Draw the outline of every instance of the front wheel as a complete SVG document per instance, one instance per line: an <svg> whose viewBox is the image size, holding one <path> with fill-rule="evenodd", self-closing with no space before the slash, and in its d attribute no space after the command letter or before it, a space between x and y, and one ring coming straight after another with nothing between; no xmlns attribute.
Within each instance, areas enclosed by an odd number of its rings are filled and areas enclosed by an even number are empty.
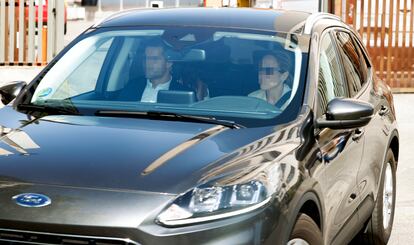
<svg viewBox="0 0 414 245"><path fill-rule="evenodd" d="M287 245L323 245L323 239L322 234L319 228L312 218L305 214L301 213L298 217L291 234Z"/></svg>

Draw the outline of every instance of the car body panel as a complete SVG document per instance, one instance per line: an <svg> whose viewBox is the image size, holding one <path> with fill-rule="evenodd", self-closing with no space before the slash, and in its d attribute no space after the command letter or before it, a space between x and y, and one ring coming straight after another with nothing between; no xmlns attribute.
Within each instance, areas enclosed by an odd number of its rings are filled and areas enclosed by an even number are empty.
<svg viewBox="0 0 414 245"><path fill-rule="evenodd" d="M66 186L17 183L12 181L0 181L2 209L0 213L0 220L23 222L58 224L70 224L80 226L95 226L97 223L103 226L123 228L128 227L133 228L139 226L148 215L155 211L159 211L157 208L164 205L175 196L162 193L154 193L134 191L123 191L105 190L93 188L81 188ZM15 201L12 197L21 193L42 193L50 198L52 201L50 205L40 208L29 208L16 205ZM118 215L107 215L111 213L115 213Z"/></svg>
<svg viewBox="0 0 414 245"><path fill-rule="evenodd" d="M373 105L374 109L374 115L369 124L361 129L363 131L362 136L358 142L351 139L347 142L354 146L348 154L344 154L344 158L338 162L344 169L341 170L330 167L324 170L328 173L325 177L327 182L330 178L332 182L328 186L335 184L335 176L328 172L337 170L340 175L346 176L347 167L352 166L348 171L353 171L354 180L346 179L349 181L355 181L347 194L342 196L344 198L341 205L346 205L352 211L344 216L345 209L339 208L335 205L331 206L338 209L337 215L344 218L342 223L332 226L327 225L324 227L325 231L325 243L330 244L341 244L349 242L359 229L361 229L362 225L371 215L378 188L384 158L389 145L387 138L384 134L384 131L396 131L396 124L393 112L386 115L391 119L384 123L384 120L379 118L378 112L381 104L389 104L385 96L375 91L384 91L384 94L390 93L386 88L378 89L378 86L384 86L375 76L372 69L370 79L367 83L356 96L355 98ZM314 27L313 36L311 45L310 64L309 69L315 71L308 73L308 81L318 81L318 73L318 44L323 35L322 33L334 30L343 30L351 32L356 36L359 36L340 21L334 23L330 20L321 20ZM310 93L308 103L316 105L315 99L317 92L317 83L313 86L309 86L307 93ZM330 199L326 197L327 192L323 190L325 202L339 202L337 198ZM334 222L331 215L325 215L326 222ZM351 137L355 134L354 130L350 130L349 133ZM323 153L324 144L319 144ZM388 105L391 111L394 106ZM359 214L357 211L362 210L363 214ZM326 205L326 213L330 210ZM333 192L340 189L332 188ZM372 163L367 166L367 161ZM352 199L351 194L356 194ZM372 154L372 152L378 152L378 154ZM375 179L376 183L372 183Z"/></svg>
<svg viewBox="0 0 414 245"><path fill-rule="evenodd" d="M273 223L277 220L288 218L279 214L283 211L287 213L289 205L296 205L296 200L287 194L297 188L302 179L295 163L295 150L299 145L299 131L300 121L295 125L287 127L280 127L272 133L261 128L251 132L252 137L247 141L252 142L238 149L205 167L205 171L196 171L192 174L187 174L186 185L181 184L179 191L183 192L187 188L196 184L193 180L208 179L220 174L230 168L235 169L248 167L252 169L269 161L281 162L285 171L285 187L278 198L287 203L283 207L267 206L264 213L260 210L242 216L215 222L193 226L173 229L161 227L153 222L160 210L177 195L141 190L153 181L146 180L144 185L136 182L136 190L130 186L121 186L120 179L116 182L110 177L109 170L105 172L107 179L96 181L103 172L87 170L87 163L78 158L73 165L59 159L61 173L48 161L42 166L27 162L24 173L18 172L24 162L11 161L8 167L13 169L13 165L19 165L14 174L17 178L7 177L7 171L2 172L1 180L3 200L7 208L0 212L0 224L9 229L19 229L43 232L90 235L105 234L109 237L133 238L135 236L136 241L161 244L178 241L171 236L181 235L180 244L190 244L194 241L220 243L224 240L232 243L241 239L247 244L270 241L270 230L261 228L278 226L287 235L289 226ZM28 154L14 154L16 158L32 158L45 153L46 148L52 152L63 147L55 141L43 141L53 135L60 139L72 136L71 130L66 129L64 135L56 133L63 130L53 130L54 128L65 127L74 128L81 127L85 128L83 143L91 135L85 131L94 131L94 127L104 127L88 125L88 120L83 118L77 121L71 116L59 116L59 120L51 116L38 120L38 124L29 125L20 129L26 129L42 147L28 150ZM41 193L52 198L52 204L43 208L40 213L37 209L19 207L11 198L20 193ZM219 150L232 152L227 139L241 136L238 130L227 130L228 134L219 135L208 144L217 143ZM139 130L146 127L142 119L134 119L133 126ZM159 190L174 190L175 186L167 187L165 179L159 183ZM217 241L211 241L211 237L202 235L205 228L217 236ZM163 171L164 178L177 178L176 173L170 170ZM160 179L157 171L145 177ZM127 127L125 122L120 125L118 121L114 130ZM88 230L80 232L76 226L89 226ZM129 170L133 176L139 179L139 171ZM40 179L24 178L25 172L30 176L36 176ZM70 224L69 226L50 226L57 223ZM111 232L102 232L102 227L111 228ZM116 218L106 215L113 212L118 213ZM190 131L187 123L177 122L185 125L186 132ZM106 134L110 135L110 128L106 125ZM257 137L267 135L260 140L254 141ZM92 182L101 184L95 187L91 186ZM177 132L177 125L173 122L172 126ZM117 136L125 140L125 135L121 134ZM45 129L41 130L44 126L50 133L45 133ZM49 179L47 183L37 183ZM166 176L168 171L174 175ZM102 204L97 209L97 202ZM94 122L106 119L95 119ZM9 155L3 157L13 159ZM128 198L131 194L136 198ZM80 171L70 173L76 169ZM203 127L212 127L208 124ZM100 224L98 228L93 225ZM186 234L191 230L191 235ZM13 214L19 211L19 215ZM278 239L282 238L278 233ZM164 130L164 134L169 130Z"/></svg>
<svg viewBox="0 0 414 245"><path fill-rule="evenodd" d="M6 208L0 210L0 229L11 229L78 236L99 236L127 239L136 244L286 244L299 213L304 212L311 216L322 232L325 244L341 244L349 242L369 218L375 202L385 154L393 137L399 139L391 93L385 84L372 75L371 79L355 98L372 104L375 113L361 137L354 138L358 129L318 129L315 114L317 109L319 46L322 33L330 28L350 29L344 23L332 19L326 20L321 17L312 30L303 102L296 119L266 127L234 128L213 124L154 118L137 118L53 115L36 118L17 111L17 107L29 90L34 90L41 74L24 90L11 107L7 106L0 110L0 158L4 159L0 173L0 199ZM156 219L178 197L205 183L217 183L223 179L247 179L267 166L276 166L281 169L280 188L265 205L255 210L230 217L186 225L167 226ZM119 13L94 26L87 32L102 28L113 29L121 27L133 28L139 26L184 26L191 22L192 26L290 32L299 32L310 14L300 12L242 9L170 9L166 10L135 10ZM52 204L42 208L28 208L17 205L12 197L23 193L39 193L51 198ZM48 71L66 51L62 52L43 72ZM380 115L383 105L390 109L385 115ZM81 36L65 49L71 48Z"/></svg>
<svg viewBox="0 0 414 245"><path fill-rule="evenodd" d="M100 27L105 28L109 27L148 26L186 26L191 21L191 26L208 27L217 27L241 29L250 30L248 29L287 32L291 31L296 26L291 24L305 20L311 14L303 12L290 12L281 10L277 11L263 9L259 11L248 8L229 9L217 8L182 8L180 9L162 9L164 10L155 9L136 11L127 11L119 13L99 23L96 27ZM162 15L156 14L162 10ZM296 21L291 22L292 18Z"/></svg>
<svg viewBox="0 0 414 245"><path fill-rule="evenodd" d="M369 101L375 107L375 113L369 128L366 128L365 134L369 143L370 144L365 144L363 159L358 174L358 180L361 194L360 197L369 204L365 204L373 207L373 206L377 197L381 178L383 171L383 165L387 150L390 146L392 138L398 137L396 120L391 110L391 106L383 95L375 96L370 96L370 94L375 93L374 88L369 87L366 92L361 95L362 99ZM385 108L389 108L389 112L383 115L381 113L381 108ZM361 219L363 220L367 218L368 212L366 211L361 214ZM370 154L368 153L378 151L378 149L384 149L377 154Z"/></svg>
<svg viewBox="0 0 414 245"><path fill-rule="evenodd" d="M1 176L2 180L14 179L27 183L36 183L85 187L150 191L170 193L181 193L195 185L200 177L200 171L216 161L246 144L258 139L267 133L270 129L245 129L236 131L225 130L194 144L189 148L173 157L151 173L144 175L144 170L152 163L169 151L214 126L210 124L204 124L120 118L63 116L48 116L30 123L16 130L12 130L3 136L0 143L0 147L10 152L1 156L6 160ZM193 155L201 156L195 161L191 159ZM180 179L187 179L188 183L180 183ZM179 172L174 171L177 167L181 168ZM209 154L202 154L208 150ZM230 139L239 139L234 141Z"/></svg>

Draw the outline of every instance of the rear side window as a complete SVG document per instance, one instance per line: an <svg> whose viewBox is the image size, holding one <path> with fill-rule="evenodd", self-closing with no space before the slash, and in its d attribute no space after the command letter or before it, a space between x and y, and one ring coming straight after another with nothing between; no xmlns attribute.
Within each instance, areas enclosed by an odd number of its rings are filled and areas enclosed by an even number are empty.
<svg viewBox="0 0 414 245"><path fill-rule="evenodd" d="M348 85L350 89L351 96L354 96L360 90L363 85L367 80L367 76L368 72L367 65L364 57L361 51L356 46L350 34L346 32L339 31L335 33L335 38L339 48L339 52L342 58L344 68L348 82Z"/></svg>
<svg viewBox="0 0 414 245"><path fill-rule="evenodd" d="M347 88L343 80L341 73L341 69L339 59L334 44L330 35L326 35L323 39L321 43L321 47L319 57L318 94L319 105L318 110L318 116L319 116L325 113L327 105L331 100L337 97L348 97Z"/></svg>
<svg viewBox="0 0 414 245"><path fill-rule="evenodd" d="M360 68L363 74L364 74L364 78L362 81L362 85L364 85L367 81L369 78L368 73L369 75L369 69L371 66L369 63L368 58L365 54L362 47L361 48L361 44L357 41L359 39L354 35L353 34L353 39L355 46L355 48L358 54L358 56L360 59Z"/></svg>

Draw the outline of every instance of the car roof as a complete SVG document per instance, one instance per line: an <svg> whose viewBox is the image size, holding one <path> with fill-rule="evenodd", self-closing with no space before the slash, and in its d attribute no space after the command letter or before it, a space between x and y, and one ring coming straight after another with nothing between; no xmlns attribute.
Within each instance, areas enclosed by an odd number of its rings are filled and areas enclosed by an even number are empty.
<svg viewBox="0 0 414 245"><path fill-rule="evenodd" d="M96 28L105 27L121 27L144 26L188 26L211 27L245 29L284 32L302 32L306 20L311 14L306 12L282 10L266 9L240 8L174 8L170 9L137 9L120 12L104 20L95 26Z"/></svg>

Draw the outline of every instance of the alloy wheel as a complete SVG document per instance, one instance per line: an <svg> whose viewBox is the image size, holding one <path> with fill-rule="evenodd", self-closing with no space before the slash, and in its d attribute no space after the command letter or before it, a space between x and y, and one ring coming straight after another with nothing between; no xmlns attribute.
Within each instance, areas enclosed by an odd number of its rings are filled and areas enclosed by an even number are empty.
<svg viewBox="0 0 414 245"><path fill-rule="evenodd" d="M393 209L393 196L394 194L393 177L391 165L389 162L386 165L385 175L384 178L383 199L383 224L384 230L388 229L392 215Z"/></svg>
<svg viewBox="0 0 414 245"><path fill-rule="evenodd" d="M299 238L296 238L291 240L286 244L289 245L309 245L309 243L304 240Z"/></svg>

